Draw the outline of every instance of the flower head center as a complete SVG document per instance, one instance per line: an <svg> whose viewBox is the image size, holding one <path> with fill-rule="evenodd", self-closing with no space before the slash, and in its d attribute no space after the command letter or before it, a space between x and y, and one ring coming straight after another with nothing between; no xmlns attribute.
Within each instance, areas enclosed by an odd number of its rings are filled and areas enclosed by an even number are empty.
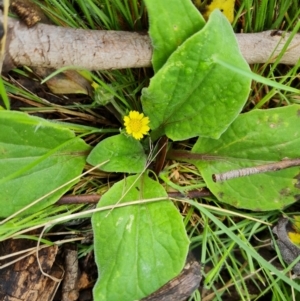
<svg viewBox="0 0 300 301"><path fill-rule="evenodd" d="M130 125L133 132L139 132L141 129L143 125L141 121L142 120L137 119L133 119L130 121Z"/></svg>

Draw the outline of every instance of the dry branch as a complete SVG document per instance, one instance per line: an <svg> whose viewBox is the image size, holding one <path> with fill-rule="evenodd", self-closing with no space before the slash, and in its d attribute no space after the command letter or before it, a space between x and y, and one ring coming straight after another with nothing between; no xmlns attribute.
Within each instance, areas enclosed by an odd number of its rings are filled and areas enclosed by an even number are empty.
<svg viewBox="0 0 300 301"><path fill-rule="evenodd" d="M277 171L285 169L292 167L300 166L300 159L298 158L296 159L285 159L281 161L257 166L251 167L242 168L222 173L212 175L212 178L214 182L219 182L241 177L252 175L256 174L269 172L273 171Z"/></svg>
<svg viewBox="0 0 300 301"><path fill-rule="evenodd" d="M74 29L44 24L38 24L32 28L27 28L27 26L16 20L9 18L6 48L6 53L3 70L7 71L15 66L24 65L35 67L60 68L66 66L73 66L93 70L118 69L126 68L147 67L151 65L152 49L149 36L145 34L134 32ZM244 57L249 64L270 62L276 58L282 49L290 34L277 31L268 31L264 32L251 34L236 34L237 39L242 53ZM292 65L296 64L300 56L300 36L298 33L292 40L287 50L282 57L280 61L286 64Z"/></svg>
<svg viewBox="0 0 300 301"><path fill-rule="evenodd" d="M147 297L140 300L142 301L182 301L187 299L199 286L200 282L202 278L200 264L195 260L190 253L188 256L187 262L181 273L176 277L171 280L159 289Z"/></svg>

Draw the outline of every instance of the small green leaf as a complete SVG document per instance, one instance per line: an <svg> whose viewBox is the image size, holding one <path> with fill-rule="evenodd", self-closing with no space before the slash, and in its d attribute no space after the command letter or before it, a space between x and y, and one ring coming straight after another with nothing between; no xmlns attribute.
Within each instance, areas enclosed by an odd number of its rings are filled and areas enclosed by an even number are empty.
<svg viewBox="0 0 300 301"><path fill-rule="evenodd" d="M102 141L95 147L87 158L87 162L92 165L97 165L102 162L109 160L109 162L98 168L104 171L111 172L141 173L145 167L147 158L144 151L143 147L139 141L130 136L126 136L122 134L107 138Z"/></svg>
<svg viewBox="0 0 300 301"><path fill-rule="evenodd" d="M244 70L250 69L241 54L231 27L227 20L221 12L217 10L212 13L206 26L199 32L194 35L181 45L170 57L166 63L151 80L149 88L142 90L142 101L144 112L150 119L150 126L152 130L163 128L167 136L174 140L181 140L196 136L202 136L214 138L218 138L238 115L247 99L250 89L251 80L219 64L218 60L226 61L236 68Z"/></svg>
<svg viewBox="0 0 300 301"><path fill-rule="evenodd" d="M300 140L300 105L293 105L291 106L267 110L254 110L248 113L240 115L232 124L224 134L217 140L206 138L199 138L192 151L195 153L204 154L212 157L207 161L199 161L195 162L211 192L221 201L227 203L236 207L254 210L269 210L282 209L286 206L295 202L299 198L300 190L300 171L299 167L291 168L275 172L271 172L243 177L215 183L212 179L212 174L219 173L246 167L251 167L276 162L288 158L299 158Z"/></svg>
<svg viewBox="0 0 300 301"><path fill-rule="evenodd" d="M150 28L149 32L152 42L153 49L152 64L155 71L156 72L162 67L169 57L176 49L180 45L188 38L203 28L205 21L190 0L163 0L165 1L157 0L145 0L149 17Z"/></svg>
<svg viewBox="0 0 300 301"><path fill-rule="evenodd" d="M126 301L139 300L153 292L180 273L185 263L189 243L181 216L171 201L166 200L160 202L139 204L120 208L116 208L109 212L105 211L94 214L92 218L94 237L95 257L100 276L94 287L94 299L98 301L112 301L119 300ZM163 186L144 175L141 176L131 176L117 183L101 198L98 207L116 204L120 200L124 202L161 197L168 198Z"/></svg>
<svg viewBox="0 0 300 301"><path fill-rule="evenodd" d="M69 181L80 174L85 164L86 153L90 148L82 139L76 138L73 132L59 125L40 118L30 116L24 113L12 111L0 111L0 168L1 172L0 177L1 204L0 217L6 217L12 214L41 197ZM26 211L26 214L42 209L57 201L76 181L61 189Z"/></svg>

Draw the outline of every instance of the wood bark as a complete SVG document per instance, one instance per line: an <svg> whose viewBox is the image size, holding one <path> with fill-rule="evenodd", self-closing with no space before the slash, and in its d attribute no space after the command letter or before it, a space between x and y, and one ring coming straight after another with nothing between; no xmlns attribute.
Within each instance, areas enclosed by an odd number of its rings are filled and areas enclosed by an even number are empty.
<svg viewBox="0 0 300 301"><path fill-rule="evenodd" d="M34 253L24 258L17 261L13 264L6 267L2 268L5 264L12 260L11 258L1 261L0 276L0 301L37 301L41 300L46 301L51 301L59 284L41 273L40 269L38 265L35 252ZM39 259L42 267L45 272L59 279L63 277L63 272L61 268L54 264L58 250L58 246L50 246L39 251ZM11 239L0 243L0 252L1 256L8 255L28 248L36 246L36 242L22 239L16 240Z"/></svg>
<svg viewBox="0 0 300 301"><path fill-rule="evenodd" d="M25 65L32 67L61 68L67 66L74 66L78 68L83 68L91 70L103 70L128 68L147 67L151 66L152 48L150 39L148 35L144 33L118 31L88 30L67 28L40 23L33 27L29 28L17 20L9 18L6 48L6 53L2 70L7 71L16 66ZM250 34L235 34L242 54L249 64L270 62L274 61L282 49L291 34L278 31L265 31L265 32ZM300 36L298 33L292 40L284 54L279 61L285 64L292 65L296 64L300 56Z"/></svg>
<svg viewBox="0 0 300 301"><path fill-rule="evenodd" d="M79 295L78 284L79 275L78 256L77 246L73 244L69 243L69 244L64 245L65 259L65 271L64 278L62 284L62 296L61 301L74 301L78 300Z"/></svg>
<svg viewBox="0 0 300 301"><path fill-rule="evenodd" d="M183 270L178 276L171 280L159 289L150 295L142 299L141 301L181 301L185 300L199 287L202 277L200 269L200 264L189 254L188 260Z"/></svg>

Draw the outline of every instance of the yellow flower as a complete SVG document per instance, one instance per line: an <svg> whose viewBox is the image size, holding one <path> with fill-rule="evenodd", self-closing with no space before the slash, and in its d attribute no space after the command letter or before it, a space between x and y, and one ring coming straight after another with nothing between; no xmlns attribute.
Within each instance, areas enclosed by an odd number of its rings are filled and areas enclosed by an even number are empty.
<svg viewBox="0 0 300 301"><path fill-rule="evenodd" d="M130 135L132 135L135 139L140 140L145 135L149 132L150 129L148 125L150 121L148 117L144 117L144 114L136 111L130 111L128 116L125 116L123 120L124 120L124 124L126 128L126 132Z"/></svg>
<svg viewBox="0 0 300 301"><path fill-rule="evenodd" d="M208 1L194 0L195 5L196 5L202 14L205 19L207 20L210 15L213 11L213 10L218 9L224 14L231 24L233 22L234 18L234 12L235 0L216 0Z"/></svg>

